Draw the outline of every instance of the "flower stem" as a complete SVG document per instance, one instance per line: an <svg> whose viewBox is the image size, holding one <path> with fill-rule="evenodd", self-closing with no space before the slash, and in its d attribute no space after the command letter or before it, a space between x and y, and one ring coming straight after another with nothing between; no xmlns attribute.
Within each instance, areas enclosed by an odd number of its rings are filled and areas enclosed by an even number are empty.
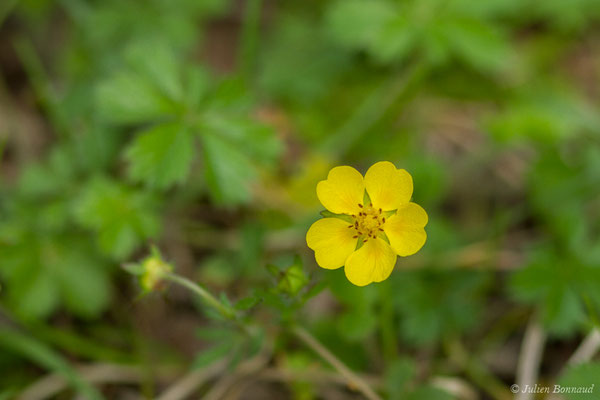
<svg viewBox="0 0 600 400"><path fill-rule="evenodd" d="M395 330L393 305L390 299L392 299L389 280L386 280L379 285L380 328L381 332L382 348L385 361L389 362L397 357L398 349Z"/></svg>
<svg viewBox="0 0 600 400"><path fill-rule="evenodd" d="M245 14L242 27L242 32L240 42L240 47L238 51L239 69L241 76L247 79L249 79L256 62L256 56L260 35L260 19L263 0L247 0L245 6Z"/></svg>
<svg viewBox="0 0 600 400"><path fill-rule="evenodd" d="M208 305L215 309L220 314L227 319L237 321L237 316L236 311L232 308L224 304L215 297L209 292L198 284L189 279L173 273L169 273L164 276L164 278L179 285L188 289L198 296Z"/></svg>
<svg viewBox="0 0 600 400"><path fill-rule="evenodd" d="M311 334L303 328L295 326L292 331L296 337L297 337L309 347L318 354L334 368L347 380L349 386L358 390L369 400L381 400L381 398L363 379L351 370L340 360L324 346Z"/></svg>

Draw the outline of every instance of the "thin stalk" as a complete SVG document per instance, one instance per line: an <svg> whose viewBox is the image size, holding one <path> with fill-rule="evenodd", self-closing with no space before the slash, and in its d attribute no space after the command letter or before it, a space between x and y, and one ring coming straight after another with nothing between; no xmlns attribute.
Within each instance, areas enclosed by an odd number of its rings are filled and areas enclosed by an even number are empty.
<svg viewBox="0 0 600 400"><path fill-rule="evenodd" d="M402 98L408 98L410 94L414 93L414 89L423 79L427 74L427 68L425 62L417 62L412 65L402 74L393 74L389 80L384 81L382 85L374 90L358 107L352 116L334 133L323 143L320 150L326 153L335 155L341 157L374 125L386 114L392 105Z"/></svg>
<svg viewBox="0 0 600 400"><path fill-rule="evenodd" d="M68 122L57 105L57 98L49 78L44 68L43 64L30 40L24 37L20 37L15 41L14 46L19 58L27 73L31 85L42 107L48 115L53 127L57 133L63 136L67 136L69 132Z"/></svg>
<svg viewBox="0 0 600 400"><path fill-rule="evenodd" d="M345 378L349 386L355 388L363 394L368 400L381 400L381 397L360 377L351 370L340 360L324 346L311 334L303 328L295 326L292 331L296 337L297 337L309 347L318 354L334 368Z"/></svg>
<svg viewBox="0 0 600 400"><path fill-rule="evenodd" d="M398 349L395 330L393 306L391 302L391 288L390 283L387 279L379 285L380 315L380 323L382 346L384 358L386 362L388 362L396 358L398 353Z"/></svg>
<svg viewBox="0 0 600 400"><path fill-rule="evenodd" d="M260 35L260 19L263 0L247 0L246 5L238 54L239 71L240 75L246 79L249 79L256 63L256 57Z"/></svg>
<svg viewBox="0 0 600 400"><path fill-rule="evenodd" d="M198 284L184 277L170 273L165 275L165 279L177 284L188 289L198 296L208 305L214 309L225 318L233 321L237 321L237 314L235 310L230 307L225 305L205 289Z"/></svg>

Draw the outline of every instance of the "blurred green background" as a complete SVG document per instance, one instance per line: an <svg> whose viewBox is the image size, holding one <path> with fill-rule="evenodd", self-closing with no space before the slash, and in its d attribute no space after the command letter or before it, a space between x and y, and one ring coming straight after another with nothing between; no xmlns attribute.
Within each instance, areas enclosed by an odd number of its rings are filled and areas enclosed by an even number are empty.
<svg viewBox="0 0 600 400"><path fill-rule="evenodd" d="M215 361L228 360L227 368L204 379L190 398L265 399L362 399L329 365L291 336L285 327L296 322L312 332L326 347L387 399L510 399L519 359L528 349L521 344L528 325L541 329L543 354L538 383L600 386L600 363L591 361L565 370L565 362L600 319L600 0L339 0L335 1L207 0L0 0L0 399L87 398L127 399L156 398L188 371L214 371ZM352 165L362 172L381 159L410 171L416 184L413 199L429 212L428 242L416 256L400 259L389 280L360 289L349 284L342 271L319 270L304 240L307 229L320 215L314 186L335 165ZM180 274L197 281L248 314L260 333L250 342L178 287L141 297L137 282L119 266L145 257L154 243ZM271 350L260 365L243 364L265 346ZM573 399L598 399L597 395L567 395ZM108 371L95 381L90 369ZM300 276L290 284L290 271ZM228 389L219 397L218 384Z"/></svg>

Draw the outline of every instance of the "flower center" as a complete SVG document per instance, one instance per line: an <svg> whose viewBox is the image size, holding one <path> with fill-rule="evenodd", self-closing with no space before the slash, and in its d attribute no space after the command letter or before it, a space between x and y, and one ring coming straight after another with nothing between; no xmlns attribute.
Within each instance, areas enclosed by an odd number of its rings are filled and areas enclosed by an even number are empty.
<svg viewBox="0 0 600 400"><path fill-rule="evenodd" d="M354 224L348 227L356 231L354 238L365 236L364 242L367 242L369 238L375 239L380 232L383 232L383 226L385 223L385 218L382 214L382 208L376 209L370 204L366 206L359 204L361 210L358 215L351 215L354 219Z"/></svg>

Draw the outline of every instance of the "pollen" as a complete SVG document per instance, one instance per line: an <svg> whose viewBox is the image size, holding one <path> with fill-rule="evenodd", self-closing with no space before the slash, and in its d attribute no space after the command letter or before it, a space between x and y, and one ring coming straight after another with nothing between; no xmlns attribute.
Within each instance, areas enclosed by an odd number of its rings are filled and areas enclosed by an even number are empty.
<svg viewBox="0 0 600 400"><path fill-rule="evenodd" d="M359 204L359 206L362 210L357 216L353 216L354 220L354 224L348 227L355 229L358 236L362 236L363 234L368 238L376 238L379 232L383 232L383 226L385 223L385 219L382 215L382 210L373 208L372 205L364 205Z"/></svg>

